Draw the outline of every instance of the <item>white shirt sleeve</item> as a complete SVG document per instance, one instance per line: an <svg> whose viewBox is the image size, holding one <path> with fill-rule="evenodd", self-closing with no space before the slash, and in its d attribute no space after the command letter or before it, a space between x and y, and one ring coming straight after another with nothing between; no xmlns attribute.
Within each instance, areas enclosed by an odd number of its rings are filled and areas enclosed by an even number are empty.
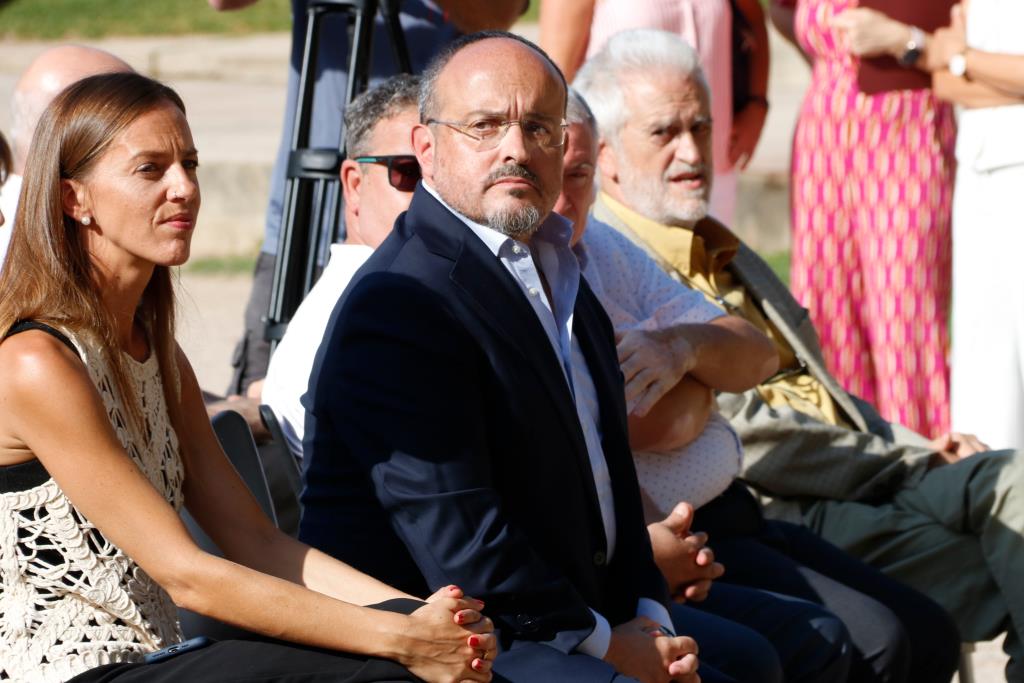
<svg viewBox="0 0 1024 683"><path fill-rule="evenodd" d="M611 633L611 628L607 619L597 612L591 609L591 611L595 619L595 627L591 634L576 648L578 652L592 656L599 659L603 659L610 645Z"/></svg>
<svg viewBox="0 0 1024 683"><path fill-rule="evenodd" d="M706 300L702 294L673 279L643 250L613 228L589 216L583 239L586 257L584 275L608 313L618 333L638 326L649 329L662 329L671 325L686 323L705 323L724 315L723 311Z"/></svg>
<svg viewBox="0 0 1024 683"><path fill-rule="evenodd" d="M648 598L642 597L638 599L637 616L641 616L646 617L656 622L664 628L671 634L675 635L675 630L669 613L666 607L658 601Z"/></svg>

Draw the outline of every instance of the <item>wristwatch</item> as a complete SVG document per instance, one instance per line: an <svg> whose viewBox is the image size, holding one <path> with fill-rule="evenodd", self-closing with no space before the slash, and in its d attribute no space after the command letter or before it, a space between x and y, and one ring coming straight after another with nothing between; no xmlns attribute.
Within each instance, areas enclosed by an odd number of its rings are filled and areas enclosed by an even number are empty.
<svg viewBox="0 0 1024 683"><path fill-rule="evenodd" d="M949 61L948 68L949 72L954 76L959 77L965 77L967 69L966 52L961 52L951 56Z"/></svg>
<svg viewBox="0 0 1024 683"><path fill-rule="evenodd" d="M910 67L914 66L922 54L926 40L926 35L921 29L915 26L909 26L910 37L904 47L904 51L898 59L899 63L905 67Z"/></svg>

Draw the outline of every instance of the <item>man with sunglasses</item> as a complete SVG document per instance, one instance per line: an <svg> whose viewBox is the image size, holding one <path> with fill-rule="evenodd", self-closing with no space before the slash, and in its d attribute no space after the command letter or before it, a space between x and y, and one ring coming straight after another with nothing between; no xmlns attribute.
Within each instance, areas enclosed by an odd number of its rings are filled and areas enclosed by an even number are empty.
<svg viewBox="0 0 1024 683"><path fill-rule="evenodd" d="M322 339L332 310L354 274L391 231L395 218L408 207L420 175L420 167L412 151L411 132L417 121L418 77L402 74L390 78L359 96L345 111L346 149L350 151L340 170L347 232L345 242L332 245L328 265L295 314L284 337L271 360L262 393L262 402L270 406L281 425L289 450L300 460L306 411L300 400L308 387L314 357Z"/></svg>

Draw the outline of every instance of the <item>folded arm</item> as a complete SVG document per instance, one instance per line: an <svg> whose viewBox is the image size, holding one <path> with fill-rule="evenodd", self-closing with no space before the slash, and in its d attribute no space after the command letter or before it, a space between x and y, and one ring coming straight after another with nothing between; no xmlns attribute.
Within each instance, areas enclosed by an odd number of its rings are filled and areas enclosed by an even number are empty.
<svg viewBox="0 0 1024 683"><path fill-rule="evenodd" d="M721 316L707 323L682 323L654 330L634 329L622 334L618 346L620 363L625 377L627 398L633 413L642 416L688 373L711 390L734 392L744 391L771 375L778 367L778 355L770 340L746 321L734 316Z"/></svg>
<svg viewBox="0 0 1024 683"><path fill-rule="evenodd" d="M644 416L628 415L630 447L635 451L655 452L668 454L676 449L681 448L693 441L703 432L714 405L714 394L708 387L692 376L685 376L673 387Z"/></svg>
<svg viewBox="0 0 1024 683"><path fill-rule="evenodd" d="M961 5L954 5L950 14L950 25L935 32L930 45L937 71L945 71L954 55L964 55L966 71L962 77L937 74L934 84L941 97L966 106L997 106L1001 104L1017 104L1024 101L1024 55L989 52L972 48L967 44L966 35L965 13ZM998 100L999 96L1011 98L1009 102ZM975 104L980 99L983 104Z"/></svg>
<svg viewBox="0 0 1024 683"><path fill-rule="evenodd" d="M980 81L974 81L961 77L955 76L950 72L943 70L934 73L932 77L932 87L937 97L969 108L993 107L1016 104L1024 104L1024 95L1016 96Z"/></svg>

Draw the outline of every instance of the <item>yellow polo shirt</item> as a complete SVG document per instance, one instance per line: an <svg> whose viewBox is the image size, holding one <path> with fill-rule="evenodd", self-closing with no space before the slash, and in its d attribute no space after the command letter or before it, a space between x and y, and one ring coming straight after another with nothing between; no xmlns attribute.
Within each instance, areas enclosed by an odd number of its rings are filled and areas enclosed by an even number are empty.
<svg viewBox="0 0 1024 683"><path fill-rule="evenodd" d="M773 341L780 358L780 371L756 388L764 401L772 407L788 406L815 419L834 425L850 426L824 386L808 372L782 334L763 314L742 285L726 268L738 251L739 241L732 233L712 221L701 221L692 229L663 225L643 216L602 192L600 198L604 205L633 231L656 261L677 280L704 294L707 299L730 314L739 315L763 332Z"/></svg>

